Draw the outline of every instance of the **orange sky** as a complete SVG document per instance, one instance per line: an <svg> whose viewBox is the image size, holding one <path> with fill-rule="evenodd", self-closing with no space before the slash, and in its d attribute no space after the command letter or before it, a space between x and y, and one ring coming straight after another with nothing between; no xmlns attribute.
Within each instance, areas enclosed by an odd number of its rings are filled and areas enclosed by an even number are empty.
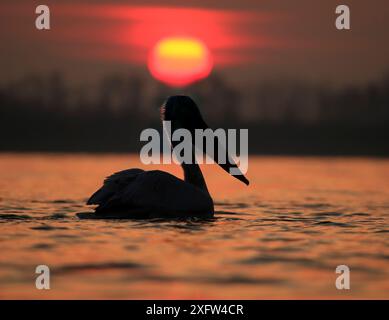
<svg viewBox="0 0 389 320"><path fill-rule="evenodd" d="M94 78L107 72L122 72L127 68L129 72L148 73L146 64L148 52L161 37L185 35L198 38L208 46L214 59L215 71L224 74L233 82L252 84L271 78L297 78L339 84L363 82L377 78L389 71L389 47L387 34L389 29L389 6L384 0L362 1L346 1L351 9L351 31L338 31L334 26L335 8L339 1L282 0L264 1L223 1L216 5L203 0L187 1L183 7L181 1L132 1L130 6L128 1L81 1L57 0L44 2L51 7L51 31L36 31L34 24L36 6L29 1L20 0L16 2L5 0L0 5L0 26L1 48L0 53L1 83L31 73L43 73L55 70L63 71L68 78L75 81Z"/></svg>

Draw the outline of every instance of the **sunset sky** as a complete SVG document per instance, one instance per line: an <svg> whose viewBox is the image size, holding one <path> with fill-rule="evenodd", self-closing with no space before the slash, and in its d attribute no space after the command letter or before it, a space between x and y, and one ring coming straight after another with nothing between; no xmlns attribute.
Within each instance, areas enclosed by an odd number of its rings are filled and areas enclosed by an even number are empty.
<svg viewBox="0 0 389 320"><path fill-rule="evenodd" d="M305 79L336 84L352 84L374 80L389 72L389 42L387 38L389 27L389 6L385 0L362 1L318 1L306 0L286 1L282 0L266 1L243 0L239 1L184 1L150 1L45 1L51 10L51 31L39 31L35 29L35 1L15 1L3 1L0 5L0 35L1 39L0 64L0 82L4 83L30 73L40 74L55 71L62 71L69 80L76 82L93 79L108 72L135 72L151 77L147 67L150 53L158 41L167 37L188 37L197 39L209 49L215 71L226 76L231 83L252 84L268 79ZM351 31L339 31L334 26L336 5L349 4L351 11Z"/></svg>

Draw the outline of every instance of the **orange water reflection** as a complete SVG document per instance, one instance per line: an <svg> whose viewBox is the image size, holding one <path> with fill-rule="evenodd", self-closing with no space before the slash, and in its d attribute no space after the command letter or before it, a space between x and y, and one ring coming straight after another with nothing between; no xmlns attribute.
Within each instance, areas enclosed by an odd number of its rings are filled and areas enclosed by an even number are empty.
<svg viewBox="0 0 389 320"><path fill-rule="evenodd" d="M75 212L90 210L82 203L99 186L103 178L114 171L139 165L137 156L117 155L24 155L2 154L0 158L0 213L2 258L0 262L0 298L241 298L389 298L388 264L389 160L372 159L251 157L248 175L251 183L248 188L214 166L206 166L204 172L216 204L216 219L207 221L192 220L182 221L89 221L76 219ZM39 264L46 264L51 268L52 276L51 290L39 291L35 289L35 266ZM335 287L335 266L345 264L351 268L351 291L338 291ZM180 169L172 165L162 168L181 176Z"/></svg>

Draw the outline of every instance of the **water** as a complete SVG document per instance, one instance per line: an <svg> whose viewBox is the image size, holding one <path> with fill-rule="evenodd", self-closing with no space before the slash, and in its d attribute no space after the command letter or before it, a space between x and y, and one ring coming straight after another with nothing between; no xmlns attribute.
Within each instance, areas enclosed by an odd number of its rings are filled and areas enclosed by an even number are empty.
<svg viewBox="0 0 389 320"><path fill-rule="evenodd" d="M172 299L181 298L235 298L244 299L271 298L389 298L389 226L389 159L250 157L248 174L251 184L247 187L229 176L216 166L206 166L204 171L210 191L216 203L215 219L205 220L95 220L80 220L74 214L91 210L84 204L87 197L99 187L104 177L115 171L140 165L136 156L120 155L77 155L1 154L0 159L0 298L164 298ZM341 291L335 288L335 267L343 263L351 268L351 290ZM38 291L35 287L35 267L41 264L49 265L51 272L51 290ZM181 177L181 169L171 165L162 168Z"/></svg>

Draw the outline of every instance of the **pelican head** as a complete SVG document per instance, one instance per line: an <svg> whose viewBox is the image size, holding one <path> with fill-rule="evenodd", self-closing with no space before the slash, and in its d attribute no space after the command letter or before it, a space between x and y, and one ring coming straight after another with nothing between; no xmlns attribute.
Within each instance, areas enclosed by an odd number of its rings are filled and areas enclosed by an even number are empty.
<svg viewBox="0 0 389 320"><path fill-rule="evenodd" d="M177 129L183 128L187 129L193 133L192 130L197 129L204 129L208 128L207 124L204 121L198 107L194 101L190 97L182 95L175 95L168 98L161 107L161 120L166 121L171 121L173 131Z"/></svg>
<svg viewBox="0 0 389 320"><path fill-rule="evenodd" d="M160 108L161 118L162 121L170 121L171 123L172 132L181 128L189 130L192 135L192 143L194 146L195 129L208 129L209 127L204 120L197 105L190 97L183 95L175 95L168 98ZM219 163L218 158L218 148L223 148L215 140L214 161L223 169L230 174L230 168L238 168L234 160L229 155L227 150L226 155L227 163ZM250 183L243 174L239 175L232 175L234 177L247 185Z"/></svg>

